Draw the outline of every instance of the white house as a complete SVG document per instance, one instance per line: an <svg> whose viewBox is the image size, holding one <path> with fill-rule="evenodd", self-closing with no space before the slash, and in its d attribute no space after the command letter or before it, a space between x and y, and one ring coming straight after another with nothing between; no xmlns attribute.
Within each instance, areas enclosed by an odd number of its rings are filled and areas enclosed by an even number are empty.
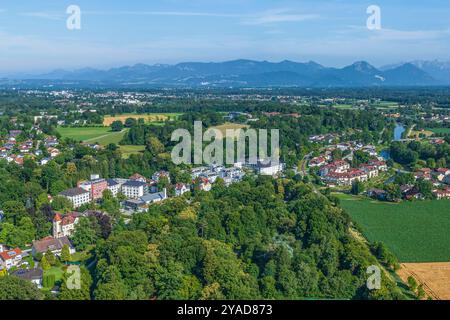
<svg viewBox="0 0 450 320"><path fill-rule="evenodd" d="M258 160L257 164L250 164L249 167L255 170L257 174L273 176L278 174L283 171L284 167L284 164L280 163L276 163L271 161L266 162L259 160Z"/></svg>
<svg viewBox="0 0 450 320"><path fill-rule="evenodd" d="M13 267L16 267L20 265L22 261L22 258L23 254L20 248L18 248L11 250L7 250L0 253L0 262L3 268L7 269L8 270Z"/></svg>
<svg viewBox="0 0 450 320"><path fill-rule="evenodd" d="M116 181L113 179L107 179L107 186L108 190L110 190L113 196L116 197L120 191L121 189L121 184Z"/></svg>
<svg viewBox="0 0 450 320"><path fill-rule="evenodd" d="M42 287L43 274L43 270L39 268L35 268L37 269L20 269L12 273L11 275L25 280L29 281L37 286L37 288L41 289Z"/></svg>
<svg viewBox="0 0 450 320"><path fill-rule="evenodd" d="M122 192L127 198L132 199L137 199L143 196L146 192L146 183L138 181L129 180L122 185Z"/></svg>
<svg viewBox="0 0 450 320"><path fill-rule="evenodd" d="M73 212L62 216L58 213L57 212L53 220L53 237L56 238L67 237L72 236L75 230L75 227L78 223L80 214L75 212Z"/></svg>
<svg viewBox="0 0 450 320"><path fill-rule="evenodd" d="M71 201L73 205L74 208L77 208L81 206L90 202L90 192L81 188L72 188L74 189L69 189L62 192L58 195L65 197Z"/></svg>
<svg viewBox="0 0 450 320"><path fill-rule="evenodd" d="M189 191L189 188L185 185L187 184L181 183L177 183L175 187L175 194L176 196L180 196Z"/></svg>

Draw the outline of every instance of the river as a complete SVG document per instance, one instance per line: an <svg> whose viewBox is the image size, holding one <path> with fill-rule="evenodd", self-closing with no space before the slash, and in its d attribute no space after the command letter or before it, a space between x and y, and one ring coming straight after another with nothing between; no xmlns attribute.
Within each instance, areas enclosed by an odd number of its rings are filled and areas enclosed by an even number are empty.
<svg viewBox="0 0 450 320"><path fill-rule="evenodd" d="M402 124L398 123L396 123L396 126L394 132L394 141L398 141L402 139L402 135L406 130L406 129ZM389 149L385 149L380 152L380 156L384 158L386 160L390 159L390 156Z"/></svg>
<svg viewBox="0 0 450 320"><path fill-rule="evenodd" d="M402 135L406 130L406 129L402 124L398 123L397 122L394 132L394 140L397 141L401 140L402 139Z"/></svg>

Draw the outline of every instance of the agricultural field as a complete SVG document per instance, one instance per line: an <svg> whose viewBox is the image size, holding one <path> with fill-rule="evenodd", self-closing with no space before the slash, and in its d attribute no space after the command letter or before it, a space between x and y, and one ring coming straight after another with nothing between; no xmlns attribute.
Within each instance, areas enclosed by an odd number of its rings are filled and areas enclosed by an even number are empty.
<svg viewBox="0 0 450 320"><path fill-rule="evenodd" d="M396 255L401 262L450 262L450 200L404 202L397 204L376 201L360 197L338 194L341 201L341 205L349 214L355 223L360 226L364 235L371 241L381 241Z"/></svg>
<svg viewBox="0 0 450 320"><path fill-rule="evenodd" d="M450 262L445 262L443 263L407 263L401 264L401 268L397 273L406 284L410 276L414 277L417 283L422 284L427 295L436 300L450 300Z"/></svg>
<svg viewBox="0 0 450 320"><path fill-rule="evenodd" d="M57 129L63 138L70 138L79 141L87 143L97 143L104 146L113 143L118 144L123 138L126 133L126 129L120 132L114 132L108 127L70 127L66 128L64 127L60 127Z"/></svg>
<svg viewBox="0 0 450 320"><path fill-rule="evenodd" d="M137 120L140 119L145 119L145 122L149 123L152 122L156 122L160 123L162 122L176 120L180 115L181 117L182 113L162 113L158 114L123 114L115 116L105 116L104 118L103 125L105 126L109 126L115 121L122 121L124 124L127 118L133 118Z"/></svg>

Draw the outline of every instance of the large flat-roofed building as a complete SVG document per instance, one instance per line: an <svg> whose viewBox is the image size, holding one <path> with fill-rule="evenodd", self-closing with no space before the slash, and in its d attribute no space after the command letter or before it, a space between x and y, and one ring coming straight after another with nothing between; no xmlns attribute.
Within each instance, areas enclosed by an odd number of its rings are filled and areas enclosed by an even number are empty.
<svg viewBox="0 0 450 320"><path fill-rule="evenodd" d="M68 199L72 202L74 208L77 208L81 206L90 202L91 200L90 196L90 192L85 190L86 189L78 188L72 188L59 193L59 195L67 198Z"/></svg>
<svg viewBox="0 0 450 320"><path fill-rule="evenodd" d="M108 185L107 180L103 179L96 179L90 181L84 182L79 184L79 187L85 190L90 192L90 194L91 200L95 200L100 199L103 197L103 193L107 188L108 190Z"/></svg>
<svg viewBox="0 0 450 320"><path fill-rule="evenodd" d="M132 199L137 199L143 196L147 191L147 184L143 182L137 181L129 180L122 185L122 192L127 198Z"/></svg>

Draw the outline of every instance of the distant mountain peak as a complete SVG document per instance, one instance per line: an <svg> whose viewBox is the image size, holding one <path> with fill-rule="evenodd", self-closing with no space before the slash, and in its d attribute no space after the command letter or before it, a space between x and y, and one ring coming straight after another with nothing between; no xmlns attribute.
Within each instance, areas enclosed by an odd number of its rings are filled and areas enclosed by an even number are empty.
<svg viewBox="0 0 450 320"><path fill-rule="evenodd" d="M59 80L64 81L101 83L107 86L130 86L134 85L147 86L204 87L206 83L210 87L333 87L407 86L425 86L446 83L450 84L450 67L446 68L436 62L422 63L413 62L402 64L386 69L378 69L366 61L358 61L343 68L329 68L312 61L302 63L288 60L277 62L238 59L224 62L184 62L173 65L156 64L152 65L138 63L132 66L125 66L102 70L88 68L72 71L56 70L47 74L24 78L17 77L16 79L51 81ZM448 81L442 81L448 72Z"/></svg>
<svg viewBox="0 0 450 320"><path fill-rule="evenodd" d="M361 72L368 71L373 71L377 70L376 68L367 62L365 61L358 61L354 63L349 67L353 67L356 70Z"/></svg>

